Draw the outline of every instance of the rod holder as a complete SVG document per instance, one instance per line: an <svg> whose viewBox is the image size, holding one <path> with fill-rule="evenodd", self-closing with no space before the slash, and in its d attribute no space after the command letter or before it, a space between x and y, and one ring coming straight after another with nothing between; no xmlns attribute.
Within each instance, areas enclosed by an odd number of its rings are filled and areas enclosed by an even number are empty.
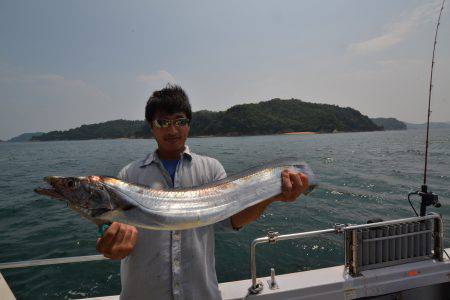
<svg viewBox="0 0 450 300"><path fill-rule="evenodd" d="M276 269L272 268L270 270L270 279L268 281L269 289L274 290L278 289L279 288L277 283L275 279L275 270Z"/></svg>

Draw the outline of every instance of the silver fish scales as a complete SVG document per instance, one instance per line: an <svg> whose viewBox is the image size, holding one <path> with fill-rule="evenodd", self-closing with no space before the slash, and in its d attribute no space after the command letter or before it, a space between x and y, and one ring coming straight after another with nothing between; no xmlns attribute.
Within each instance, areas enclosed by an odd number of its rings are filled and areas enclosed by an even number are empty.
<svg viewBox="0 0 450 300"><path fill-rule="evenodd" d="M67 201L70 208L97 224L112 222L118 222L154 230L180 230L209 225L223 220L247 208L281 193L281 172L286 169L296 172L301 172L308 176L309 187L305 194L309 193L317 184L316 177L308 165L294 158L287 158L274 161L248 170L213 183L197 187L177 189L155 189L128 183L115 178L102 176L70 177L50 176L43 179L51 185L51 189L38 188L34 191L40 194Z"/></svg>

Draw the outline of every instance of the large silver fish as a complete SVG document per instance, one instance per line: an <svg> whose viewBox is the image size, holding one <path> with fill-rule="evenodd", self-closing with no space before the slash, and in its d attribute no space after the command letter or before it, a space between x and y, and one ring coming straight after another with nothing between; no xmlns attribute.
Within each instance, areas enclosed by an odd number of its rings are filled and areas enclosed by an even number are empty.
<svg viewBox="0 0 450 300"><path fill-rule="evenodd" d="M281 172L286 169L296 172L301 172L308 176L309 187L305 194L309 193L317 184L315 176L307 164L294 159L281 159L240 173L210 184L192 188L172 189L156 189L130 184L115 178L102 176L70 177L49 176L43 179L51 185L51 189L39 188L34 191L40 194L67 201L69 207L98 225L114 221L149 229L158 230L177 230L186 229L209 225L225 219L251 206L281 193Z"/></svg>

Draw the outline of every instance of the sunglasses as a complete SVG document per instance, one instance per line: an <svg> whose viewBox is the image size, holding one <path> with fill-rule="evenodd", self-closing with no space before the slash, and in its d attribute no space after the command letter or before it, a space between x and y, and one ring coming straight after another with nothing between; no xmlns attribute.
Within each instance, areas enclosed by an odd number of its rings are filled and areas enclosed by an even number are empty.
<svg viewBox="0 0 450 300"><path fill-rule="evenodd" d="M171 126L172 124L176 126L174 127L183 127L189 124L189 119L185 118L180 118L173 120L161 119L157 119L152 121L154 126L157 128L167 128Z"/></svg>

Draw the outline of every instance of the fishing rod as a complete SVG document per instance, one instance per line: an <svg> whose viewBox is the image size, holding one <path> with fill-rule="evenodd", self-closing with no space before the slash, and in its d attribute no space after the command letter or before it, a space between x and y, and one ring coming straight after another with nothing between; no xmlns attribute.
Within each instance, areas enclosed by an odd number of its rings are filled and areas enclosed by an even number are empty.
<svg viewBox="0 0 450 300"><path fill-rule="evenodd" d="M428 190L427 181L428 156L429 140L429 130L431 110L431 100L433 84L433 76L435 61L435 55L436 51L437 39L440 23L441 18L445 2L445 0L443 0L441 6L435 30L435 32L431 64L428 97L427 125L426 132L425 151L424 168L423 183L420 191L412 192L408 194L408 200L416 215L418 215L417 212L411 202L410 196L415 194L421 196L420 216L425 216L426 212L426 207L432 205L436 207L440 207L441 205L438 199L438 195L435 194Z"/></svg>

